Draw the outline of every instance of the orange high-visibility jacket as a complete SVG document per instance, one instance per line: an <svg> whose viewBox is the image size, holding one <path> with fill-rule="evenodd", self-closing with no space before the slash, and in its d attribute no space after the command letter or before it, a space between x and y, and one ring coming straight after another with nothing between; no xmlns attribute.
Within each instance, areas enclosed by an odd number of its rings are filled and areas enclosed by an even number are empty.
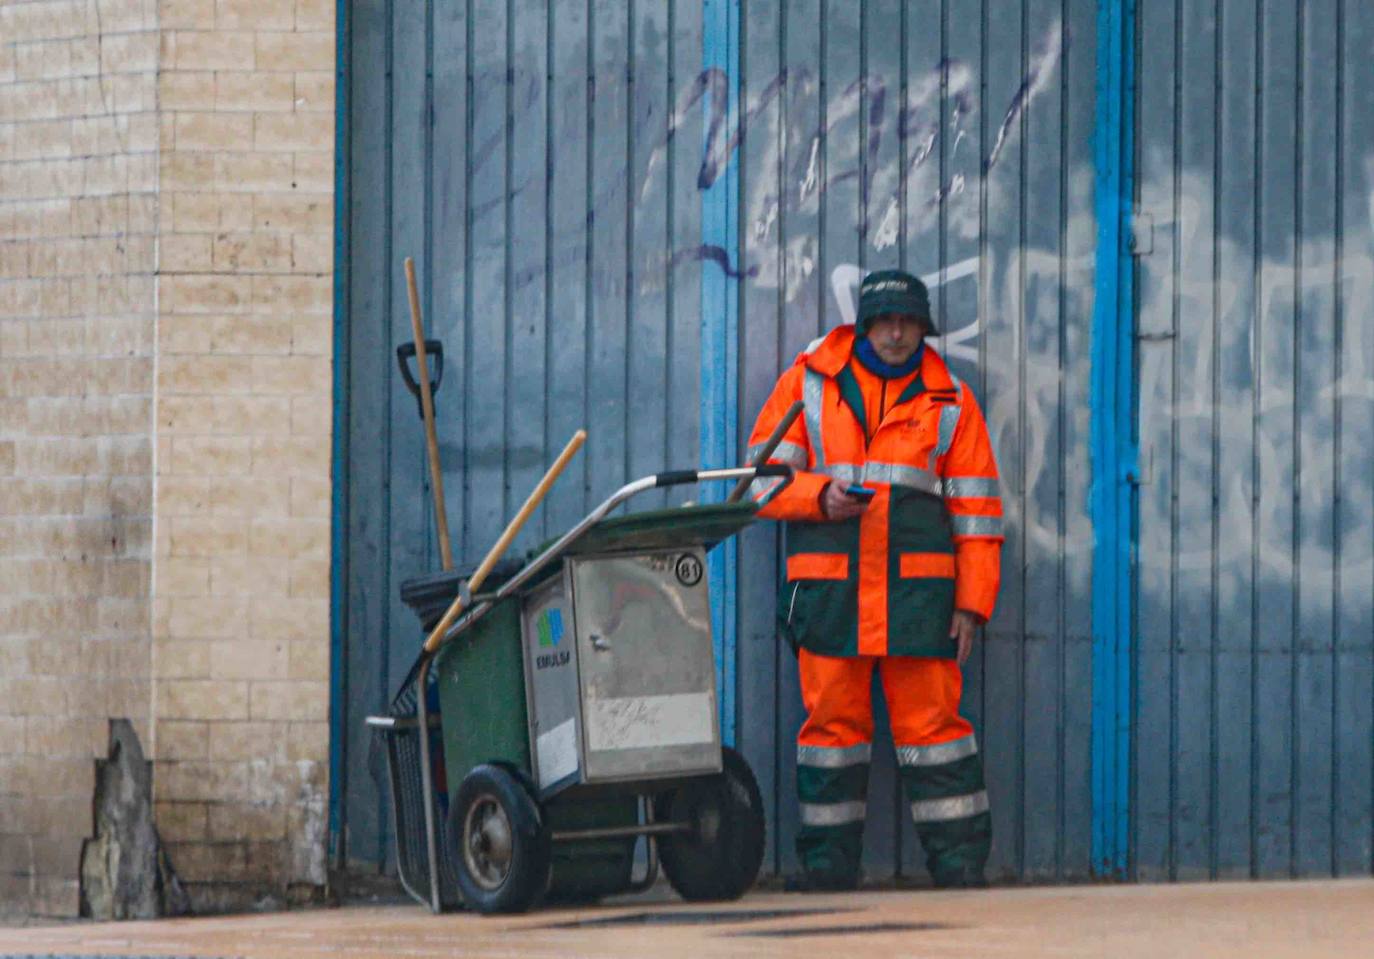
<svg viewBox="0 0 1374 959"><path fill-rule="evenodd" d="M851 359L855 327L844 324L810 346L782 376L755 423L748 454L752 458L794 401L804 400L805 410L789 430L769 461L790 464L796 471L791 482L758 479L753 486L760 516L787 521L787 581L779 600L779 626L793 643L823 655L880 655L955 656L956 643L947 636L954 608L990 618L999 586L1002 512L997 469L984 418L971 389L957 379L928 342L917 372L899 380L882 380ZM826 521L819 498L828 482L870 487L877 492L861 518L840 522Z"/></svg>

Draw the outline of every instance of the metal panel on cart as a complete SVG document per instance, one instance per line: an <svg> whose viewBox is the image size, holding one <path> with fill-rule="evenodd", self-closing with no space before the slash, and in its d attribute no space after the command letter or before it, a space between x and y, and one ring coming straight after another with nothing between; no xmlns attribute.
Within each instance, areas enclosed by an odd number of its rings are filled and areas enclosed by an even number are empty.
<svg viewBox="0 0 1374 959"><path fill-rule="evenodd" d="M586 782L601 782L647 775L680 775L720 771L721 763L710 618L703 550L693 548L627 555L570 560L579 661Z"/></svg>
<svg viewBox="0 0 1374 959"><path fill-rule="evenodd" d="M578 653L572 630L572 613L564 576L556 576L525 599L522 612L522 629L535 781L542 795L579 778L581 736L578 693Z"/></svg>

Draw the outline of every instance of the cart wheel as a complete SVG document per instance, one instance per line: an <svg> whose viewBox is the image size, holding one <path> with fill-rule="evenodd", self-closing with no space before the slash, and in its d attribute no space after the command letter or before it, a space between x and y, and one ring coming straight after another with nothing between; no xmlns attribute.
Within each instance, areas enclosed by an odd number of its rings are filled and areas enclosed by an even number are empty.
<svg viewBox="0 0 1374 959"><path fill-rule="evenodd" d="M663 869L671 885L685 900L698 901L737 899L753 885L763 860L766 828L760 791L748 764L734 749L723 748L723 773L708 779L688 783L659 798L657 810L662 821L692 823L692 832L666 835L658 840Z"/></svg>
<svg viewBox="0 0 1374 959"><path fill-rule="evenodd" d="M493 765L478 765L463 778L449 811L450 853L464 901L474 910L486 914L524 911L534 904L547 888L550 870L550 839L538 804L522 781L506 769Z"/></svg>

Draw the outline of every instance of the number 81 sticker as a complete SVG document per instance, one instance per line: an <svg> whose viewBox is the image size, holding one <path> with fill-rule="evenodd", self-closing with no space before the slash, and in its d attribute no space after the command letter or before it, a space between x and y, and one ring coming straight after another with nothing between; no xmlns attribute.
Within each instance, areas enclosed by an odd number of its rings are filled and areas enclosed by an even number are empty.
<svg viewBox="0 0 1374 959"><path fill-rule="evenodd" d="M676 562L675 571L678 580L684 585L690 587L700 582L703 574L703 564L696 555L688 553L680 556Z"/></svg>

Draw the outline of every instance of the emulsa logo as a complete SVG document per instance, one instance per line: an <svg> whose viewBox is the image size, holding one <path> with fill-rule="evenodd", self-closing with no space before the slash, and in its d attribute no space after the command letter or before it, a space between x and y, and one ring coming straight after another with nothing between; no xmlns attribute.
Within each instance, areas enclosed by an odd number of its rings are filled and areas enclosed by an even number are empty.
<svg viewBox="0 0 1374 959"><path fill-rule="evenodd" d="M551 608L542 613L537 622L538 646L551 651L538 653L535 658L536 669L543 669L567 665L570 661L570 651L558 648L565 634L561 609Z"/></svg>

